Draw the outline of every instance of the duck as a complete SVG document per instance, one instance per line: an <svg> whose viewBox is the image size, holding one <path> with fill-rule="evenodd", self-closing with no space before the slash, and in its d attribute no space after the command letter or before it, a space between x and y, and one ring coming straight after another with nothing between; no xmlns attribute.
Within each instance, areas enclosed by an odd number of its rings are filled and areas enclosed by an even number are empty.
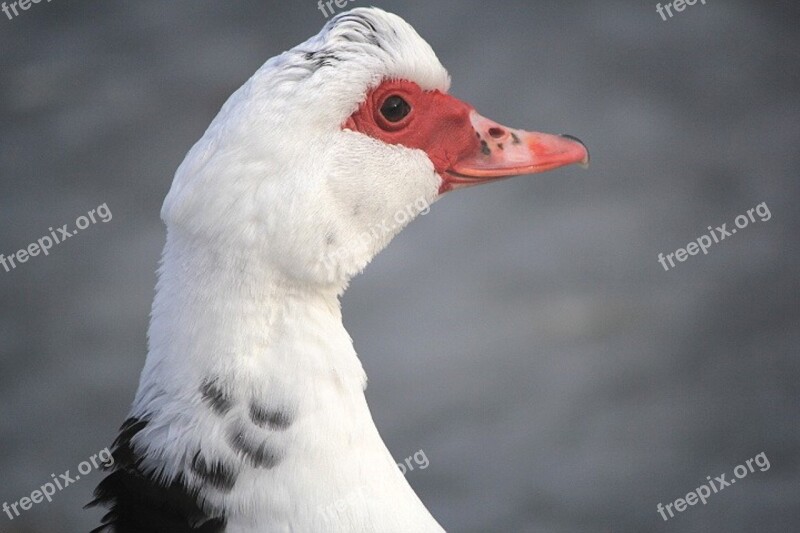
<svg viewBox="0 0 800 533"><path fill-rule="evenodd" d="M460 189L573 164L588 165L589 151L577 138L509 128L480 115L473 106L449 94L451 78L428 43L402 18L377 8L358 8L335 15L316 36L269 60L230 97L179 166L160 213L167 230L148 332L148 351L132 407L113 445L113 461L89 504L107 510L95 533L444 532L409 484L379 434L365 397L367 376L342 321L340 299L350 282L401 230L443 196Z"/></svg>

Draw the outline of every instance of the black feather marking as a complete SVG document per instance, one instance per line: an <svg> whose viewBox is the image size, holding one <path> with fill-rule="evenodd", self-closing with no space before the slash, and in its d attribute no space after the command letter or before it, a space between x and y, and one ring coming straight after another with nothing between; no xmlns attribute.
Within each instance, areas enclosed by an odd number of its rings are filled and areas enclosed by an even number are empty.
<svg viewBox="0 0 800 533"><path fill-rule="evenodd" d="M258 426L262 428L269 428L275 430L286 430L292 423L292 417L288 413L284 411L265 408L252 403L250 407L250 416L252 421Z"/></svg>
<svg viewBox="0 0 800 533"><path fill-rule="evenodd" d="M377 33L377 30L373 23L368 19L366 17L362 17L362 23L370 29L373 33Z"/></svg>
<svg viewBox="0 0 800 533"><path fill-rule="evenodd" d="M199 506L199 489L190 489L185 482L184 475L180 475L167 486L152 474L145 473L139 468L142 458L133 447L130 440L148 425L147 419L130 418L121 427L119 436L114 443L112 455L115 461L110 474L95 488L94 499L86 507L104 506L109 509L102 520L102 524L91 533L225 533L226 521L224 515L210 516Z"/></svg>
<svg viewBox="0 0 800 533"><path fill-rule="evenodd" d="M340 16L337 20L337 25L348 22L354 23L356 26L352 31L362 37L364 41L382 49L381 45L378 38L378 31L374 24L367 18L363 16L351 13ZM347 34L343 34L343 37L352 42L352 36L348 36Z"/></svg>
<svg viewBox="0 0 800 533"><path fill-rule="evenodd" d="M234 427L228 434L228 441L231 447L246 458L254 467L268 469L272 468L280 462L281 458L277 452L270 447L268 443L264 442L255 442L247 436L245 427Z"/></svg>
<svg viewBox="0 0 800 533"><path fill-rule="evenodd" d="M218 460L209 464L199 449L192 460L192 471L207 483L223 492L230 492L236 483L236 474L229 468L224 465L222 461Z"/></svg>
<svg viewBox="0 0 800 533"><path fill-rule="evenodd" d="M141 460L134 455L131 444L132 438L148 425L148 421L139 419L134 417L130 417L122 425L119 433L112 446L114 450L112 454L115 463L127 465L128 464L138 467Z"/></svg>
<svg viewBox="0 0 800 533"><path fill-rule="evenodd" d="M217 414L222 415L226 414L232 408L233 404L231 399L218 385L218 379L205 379L200 387L200 391L203 398Z"/></svg>
<svg viewBox="0 0 800 533"><path fill-rule="evenodd" d="M365 29L367 29L374 33L377 33L377 30L374 24L366 17L362 15L353 13L352 12L343 15L338 18L337 23L338 24L345 22L352 22L363 27Z"/></svg>
<svg viewBox="0 0 800 533"><path fill-rule="evenodd" d="M303 52L304 59L310 63L310 69L313 73L323 67L328 67L332 66L336 63L342 61L334 52L322 50L317 51L311 51Z"/></svg>

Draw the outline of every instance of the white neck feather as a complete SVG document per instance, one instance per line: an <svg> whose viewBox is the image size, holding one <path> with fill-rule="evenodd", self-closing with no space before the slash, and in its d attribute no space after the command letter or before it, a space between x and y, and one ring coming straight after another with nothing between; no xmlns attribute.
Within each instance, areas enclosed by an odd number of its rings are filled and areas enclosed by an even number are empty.
<svg viewBox="0 0 800 533"><path fill-rule="evenodd" d="M191 238L170 230L165 248L149 334L150 349L132 414L151 420L133 443L145 450L143 467L171 480L180 475L197 485L208 510L225 510L229 532L282 531L359 532L442 531L407 483L378 434L364 396L366 376L342 322L339 302L340 286L308 286L282 278L249 255L238 257L219 255L191 242ZM218 490L194 476L192 462L198 450L209 461L221 461L236 479L231 490ZM252 448L266 451L275 464L253 464ZM277 425L254 423L253 411L273 414Z"/></svg>

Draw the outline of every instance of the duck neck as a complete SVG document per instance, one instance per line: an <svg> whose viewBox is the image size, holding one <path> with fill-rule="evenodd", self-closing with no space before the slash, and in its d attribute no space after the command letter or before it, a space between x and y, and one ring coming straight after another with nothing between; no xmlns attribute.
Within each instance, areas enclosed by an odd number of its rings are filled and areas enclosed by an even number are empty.
<svg viewBox="0 0 800 533"><path fill-rule="evenodd" d="M152 387L162 388L158 393L172 392L184 394L192 381L225 378L232 381L231 387L262 379L264 387L279 378L288 386L313 378L338 380L345 390L361 394L366 380L364 372L342 323L339 296L343 289L336 286L314 286L290 279L243 253L241 257L204 248L170 231L162 259L148 334L149 354L140 385L140 395Z"/></svg>
<svg viewBox="0 0 800 533"><path fill-rule="evenodd" d="M149 333L150 349L132 413L148 422L135 444L147 447L143 467L168 479L180 477L197 489L210 509L225 513L230 523L241 523L241 532L289 523L306 525L308 531L352 531L355 523L368 529L384 519L400 525L413 518L415 524L435 524L403 477L377 432L364 396L366 376L341 320L340 287L310 287L287 279L252 261L211 252L169 234L159 274ZM208 469L197 469L197 457L226 475L223 487L207 478ZM339 517L342 498L351 508Z"/></svg>

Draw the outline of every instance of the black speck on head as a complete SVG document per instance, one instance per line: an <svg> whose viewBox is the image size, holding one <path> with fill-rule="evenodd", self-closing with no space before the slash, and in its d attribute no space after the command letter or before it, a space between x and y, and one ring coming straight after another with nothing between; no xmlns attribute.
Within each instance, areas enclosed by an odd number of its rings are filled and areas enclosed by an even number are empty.
<svg viewBox="0 0 800 533"><path fill-rule="evenodd" d="M478 139L481 139L481 135L480 133L476 131L476 135Z"/></svg>
<svg viewBox="0 0 800 533"><path fill-rule="evenodd" d="M292 423L292 416L288 413L282 410L274 409L270 409L253 403L250 407L250 418L256 425L262 428L274 430L286 430Z"/></svg>
<svg viewBox="0 0 800 533"><path fill-rule="evenodd" d="M498 143L497 145L500 150L504 150L504 146L503 143Z"/></svg>
<svg viewBox="0 0 800 533"><path fill-rule="evenodd" d="M511 135L513 140L513 144L515 144L516 145L521 143L521 141L519 137L513 132L511 132Z"/></svg>
<svg viewBox="0 0 800 533"><path fill-rule="evenodd" d="M281 458L278 452L271 447L268 443L263 441L259 442L254 438L247 434L246 428L239 426L234 426L228 433L228 443L234 450L246 458L254 467L268 469L272 468L280 462Z"/></svg>
<svg viewBox="0 0 800 533"><path fill-rule="evenodd" d="M336 241L336 237L334 233L330 232L327 232L325 238L326 245L330 246L334 244Z"/></svg>
<svg viewBox="0 0 800 533"><path fill-rule="evenodd" d="M484 155L489 155L491 154L491 150L488 145L488 144L485 140L481 140L481 150Z"/></svg>
<svg viewBox="0 0 800 533"><path fill-rule="evenodd" d="M217 379L205 379L200 386L200 391L203 399L207 402L214 412L220 415L224 415L232 408L233 404L231 399L222 389L219 385Z"/></svg>
<svg viewBox="0 0 800 533"><path fill-rule="evenodd" d="M318 50L316 51L310 51L303 54L304 59L308 62L310 69L313 73L321 68L333 66L335 63L340 62L340 58L338 57L332 52L324 50Z"/></svg>
<svg viewBox="0 0 800 533"><path fill-rule="evenodd" d="M206 460L199 449L193 459L191 467L193 472L207 484L214 487L223 492L230 492L236 483L236 475L233 470L225 466L220 460L210 463Z"/></svg>
<svg viewBox="0 0 800 533"><path fill-rule="evenodd" d="M377 36L377 29L367 17L351 13L346 13L337 17L337 24L347 24L351 27L347 30L352 32L350 40L357 35L361 42L367 42L382 49ZM343 35L347 35L346 31Z"/></svg>

